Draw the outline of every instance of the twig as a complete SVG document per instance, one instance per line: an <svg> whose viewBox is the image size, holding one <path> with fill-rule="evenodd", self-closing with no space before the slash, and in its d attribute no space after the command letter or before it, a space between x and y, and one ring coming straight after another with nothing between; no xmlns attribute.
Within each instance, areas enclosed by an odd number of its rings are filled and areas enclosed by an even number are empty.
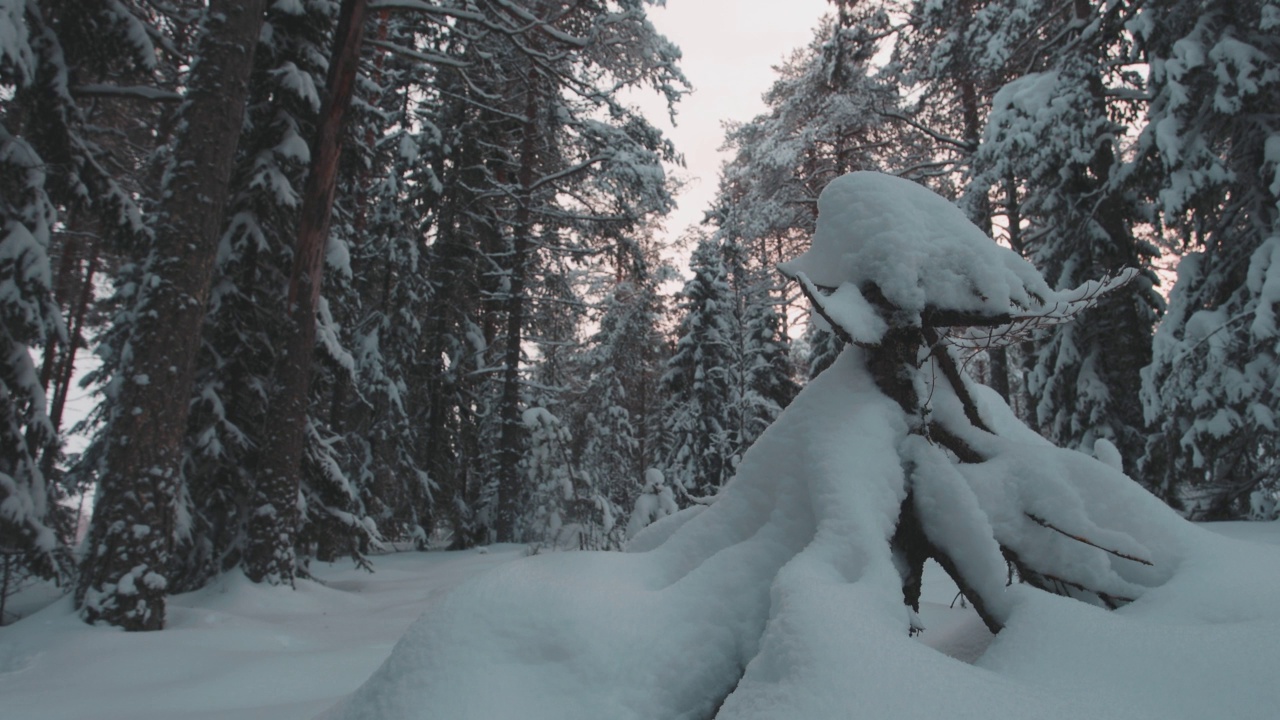
<svg viewBox="0 0 1280 720"><path fill-rule="evenodd" d="M1085 538L1066 531L1050 523L1046 520L1030 512L1024 512L1025 515L1033 521L1041 526L1059 533L1067 537L1082 543L1101 550L1114 556L1149 566L1154 566L1154 563L1145 559L1099 545Z"/></svg>
<svg viewBox="0 0 1280 720"><path fill-rule="evenodd" d="M934 349L932 353L936 366L940 367L956 395L961 402L966 417L973 426L990 434L994 434L981 417L976 404L953 358L946 347L940 345L942 339L936 329L931 327L924 328L925 338Z"/></svg>

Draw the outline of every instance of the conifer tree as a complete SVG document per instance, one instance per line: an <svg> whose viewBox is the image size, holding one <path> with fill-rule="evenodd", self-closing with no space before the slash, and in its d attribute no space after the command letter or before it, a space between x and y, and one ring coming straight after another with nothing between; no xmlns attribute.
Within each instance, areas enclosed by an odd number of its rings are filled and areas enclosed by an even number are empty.
<svg viewBox="0 0 1280 720"><path fill-rule="evenodd" d="M1132 22L1144 60L1150 63L1150 102L1141 135L1142 171L1151 180L1164 224L1179 237L1178 249L1190 251L1181 259L1166 318L1156 333L1152 364L1143 371L1143 403L1153 430L1143 462L1143 477L1154 490L1194 518L1240 517L1269 506L1277 493L1275 456L1280 350L1276 343L1280 236L1280 96L1280 7L1271 0L1196 3L1164 0L1147 4Z"/></svg>
<svg viewBox="0 0 1280 720"><path fill-rule="evenodd" d="M348 239L351 255L349 289L340 312L356 365L351 388L339 382L333 390L331 421L346 438L349 471L360 491L366 514L377 523L381 537L391 540L410 540L425 548L432 522L434 486L424 467L425 407L427 400L412 376L421 361L429 287L429 250L420 233L434 221L434 208L428 199L411 199L412 185L426 184L423 194L434 194L432 159L439 157L439 146L431 127L415 133L408 110L409 77L413 67L388 54L377 54L367 77L370 89L357 109L351 138L360 149L354 174L367 179L340 197L341 204L352 207L339 233ZM379 37L411 42L403 22L384 16L376 26Z"/></svg>
<svg viewBox="0 0 1280 720"><path fill-rule="evenodd" d="M358 519L350 517L349 504L356 494L330 451L341 437L329 435L309 411L315 350L324 347L347 370L353 365L350 354L342 349L333 325L329 304L321 294L326 259L334 257L330 234L345 121L357 80L367 4L364 0L343 0L334 34L323 100L320 109L292 254L279 359L276 364L267 422L267 435L272 451L264 455L256 470L248 527L244 568L247 576L256 582L292 585L296 571L301 522L312 508L344 524L362 526ZM303 483L303 472L308 463L317 469L318 482L311 486Z"/></svg>
<svg viewBox="0 0 1280 720"><path fill-rule="evenodd" d="M267 452L266 415L284 313L284 294L292 237L296 232L302 190L323 84L327 41L335 8L328 0L269 7L258 46L228 204L193 392L185 468L192 528L183 540L182 576L175 589L200 587L209 577L238 565L243 556L247 513L261 453Z"/></svg>
<svg viewBox="0 0 1280 720"><path fill-rule="evenodd" d="M177 503L181 493L181 441L186 424L200 329L205 311L235 149L239 137L255 45L262 25L264 1L230 3L213 1L204 16L199 55L192 67L150 252L140 269L129 313L120 324L116 372L106 392L106 416L98 474L98 493L76 594L77 603L86 621L107 623L133 630L155 630L163 626Z"/></svg>
<svg viewBox="0 0 1280 720"><path fill-rule="evenodd" d="M725 142L735 155L723 170L714 216L721 231L757 249L762 262L773 264L794 256L812 234L816 215L816 196L825 183L847 171L891 165L881 110L895 102L891 88L880 81L870 62L878 49L878 35L886 30L887 17L876 9L856 10L843 7L837 18L825 18L808 46L798 50L778 69L779 77L764 97L768 112L742 124L729 126Z"/></svg>
<svg viewBox="0 0 1280 720"><path fill-rule="evenodd" d="M76 350L55 300L50 255L55 249L63 256L56 283L68 296L83 237L121 242L144 235L137 203L120 171L133 160L102 140L114 134L100 131L113 123L91 115L84 105L85 96L125 91L101 82L106 79L146 81L156 70L155 30L130 5L114 0L96 0L71 7L64 3L39 3L32 1L9 3L0 13L0 85L7 98L0 110L0 358L0 509L0 544L9 552L21 554L25 569L50 578L60 568L54 553L58 546L55 500L66 493L56 479L55 464L60 448L60 421ZM60 248L59 227L70 225L78 232ZM104 111L117 111L124 101L102 99ZM30 357L33 350L44 355L39 371ZM54 404L51 418L46 393L52 385ZM119 135L129 137L129 128L118 126ZM60 529L69 541L72 528ZM88 300L67 303L83 307Z"/></svg>
<svg viewBox="0 0 1280 720"><path fill-rule="evenodd" d="M1099 438L1116 444L1132 472L1144 448L1144 425L1138 393L1140 368L1150 362L1150 334L1164 302L1153 288L1157 278L1149 264L1159 251L1138 237L1137 221L1149 215L1128 186L1122 163L1124 126L1117 118L1133 117L1134 104L1118 102L1114 88L1136 90L1141 79L1112 69L1111 58L1126 53L1122 20L1112 9L1076 2L1068 14L1053 12L1060 5L1050 2L1037 11L1008 18L1062 17L1047 27L1062 47L1030 50L1030 71L997 91L981 144L973 160L970 201L1006 192L1011 179L1016 186L1021 250L1033 258L1056 289L1075 288L1088 278L1116 274L1127 267L1144 268L1144 273L1123 291L1109 295L1070 326L1040 333L1030 348L1027 388L1031 401L1032 425L1057 444L1089 451ZM1027 29L1011 18L991 36L1010 40Z"/></svg>
<svg viewBox="0 0 1280 720"><path fill-rule="evenodd" d="M724 255L715 237L707 235L695 247L691 260L692 277L685 283L676 309L682 314L676 331L678 339L662 379L663 395L665 399L663 435L666 447L662 469L667 479L679 492L696 497L713 496L732 475L733 437L731 433L733 374L737 361L733 323L735 303Z"/></svg>
<svg viewBox="0 0 1280 720"><path fill-rule="evenodd" d="M580 441L579 467L613 514L623 515L632 508L646 470L658 461L659 441L659 390L666 343L659 330L660 301L654 275L646 272L630 275L616 284L605 299L598 330L576 365L583 380L575 392L578 420L576 434Z"/></svg>
<svg viewBox="0 0 1280 720"><path fill-rule="evenodd" d="M674 157L669 143L643 117L619 101L623 88L654 85L674 101L684 80L675 68L675 51L648 23L643 4L604 2L565 6L557 2L538 2L521 18L505 6L480 28L464 24L469 66L449 73L466 81L445 78L468 104L458 110L471 132L468 141L483 143L462 153L479 155L454 164L457 172L470 177L463 190L477 199L451 220L471 226L470 241L480 246L472 265L480 291L479 315L471 320L480 330L487 367L498 367L496 394L466 401L478 411L480 431L494 430L492 465L492 471L467 473L485 486L476 499L485 533L503 541L515 537L522 494L519 467L528 434L522 416L526 375L526 342L538 317L538 300L552 285L542 283L567 260L609 251L614 239L649 216L669 209L671 200L660 162ZM524 27L540 18L549 25L546 33L482 32L495 26Z"/></svg>
<svg viewBox="0 0 1280 720"><path fill-rule="evenodd" d="M7 561L21 553L23 565L49 577L57 572L57 538L50 526L50 492L39 464L39 450L50 441L54 429L46 414L46 399L28 349L53 342L64 330L51 293L47 248L56 213L45 189L41 160L31 146L0 124L0 241L0 356L5 360L0 365L0 547Z"/></svg>

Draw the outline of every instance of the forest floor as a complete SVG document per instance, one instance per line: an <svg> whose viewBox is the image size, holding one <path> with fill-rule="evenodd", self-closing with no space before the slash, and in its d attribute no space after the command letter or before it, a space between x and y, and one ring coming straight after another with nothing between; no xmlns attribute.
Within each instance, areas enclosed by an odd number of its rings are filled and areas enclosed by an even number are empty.
<svg viewBox="0 0 1280 720"><path fill-rule="evenodd" d="M240 576L227 576L204 590L171 598L166 631L136 635L87 626L78 621L67 598L53 599L38 588L17 599L19 605L50 604L0 631L0 715L7 720L311 720L363 683L378 666L431 597L476 574L525 555L524 546L497 546L477 551L390 554L374 558L374 573L354 568L349 562L313 565L315 580L300 581L295 592L256 586ZM957 590L939 567L927 568L921 614L926 629L919 641L964 662L981 658L992 638L973 611L954 602ZM1280 523L1215 523L1207 526L1220 534L1273 547L1280 556ZM888 693L901 692L925 678L904 678L902 688L885 688ZM1280 668L1250 668L1263 676L1280 677ZM1205 589L1207 595L1231 589Z"/></svg>

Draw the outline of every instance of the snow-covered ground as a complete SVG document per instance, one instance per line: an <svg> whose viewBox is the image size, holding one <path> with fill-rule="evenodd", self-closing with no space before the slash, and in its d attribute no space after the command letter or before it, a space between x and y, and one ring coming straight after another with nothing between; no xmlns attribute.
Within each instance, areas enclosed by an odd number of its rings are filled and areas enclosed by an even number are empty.
<svg viewBox="0 0 1280 720"><path fill-rule="evenodd" d="M204 590L170 598L167 630L158 633L136 634L86 626L76 618L67 597L0 631L0 718L11 720L309 720L360 685L381 662L433 593L523 554L523 547L509 546L487 552L400 553L376 558L376 572L368 573L345 563L313 566L318 581L300 581L295 592L255 586L241 576L229 577Z"/></svg>
<svg viewBox="0 0 1280 720"><path fill-rule="evenodd" d="M159 633L131 634L84 626L73 616L67 599L54 604L12 626L0 628L0 716L6 720L309 720L361 685L387 656L397 639L420 613L429 597L493 567L521 558L523 547L496 547L487 552L400 553L377 558L374 574L352 568L349 564L318 565L316 574L320 582L302 581L295 592L256 587L242 579L228 578L209 589L172 598L169 629ZM1233 654L1229 635L1267 630L1246 625L1232 628L1230 617L1212 629L1206 622L1167 628L1144 646L1106 645L1106 629L1086 622L1096 615L1082 605L1073 613L1067 600L1059 606L1065 611L1045 620L1054 640L1040 648L995 648L980 664L1014 678L1014 684L1042 685L1043 678L1017 678L1019 670L1000 666L1003 658L1039 655L1079 659L1079 672L1062 677L1058 692L1108 698L1122 692L1130 702L1147 692L1153 713L1168 707L1167 682L1145 684L1144 678L1171 677L1190 687L1213 683L1217 674L1272 679L1256 686L1254 695L1238 699L1280 713L1275 682L1280 681L1280 667L1250 667L1252 659ZM926 628L919 641L967 663L983 657L992 639L971 609L950 606L957 590L936 565L927 570L921 617ZM1280 556L1280 523L1216 523L1210 529ZM1166 640L1182 645L1204 636L1204 651L1196 668L1171 666L1170 658L1159 653ZM927 675L904 674L899 686L881 688L885 700L917 691L932 681ZM1127 653L1137 666L1131 673L1109 677L1088 668L1112 666L1115 653ZM1249 591L1247 588L1203 588L1186 596L1188 607L1204 603L1205 598ZM945 688L963 705L966 687ZM486 687L482 677L475 686L497 694L502 687ZM1023 676L1036 676L1034 666L1022 669ZM1090 663L1090 659L1112 655L1106 662ZM1028 716L1038 716L1040 709L1027 708ZM1215 717L1232 717L1228 708Z"/></svg>

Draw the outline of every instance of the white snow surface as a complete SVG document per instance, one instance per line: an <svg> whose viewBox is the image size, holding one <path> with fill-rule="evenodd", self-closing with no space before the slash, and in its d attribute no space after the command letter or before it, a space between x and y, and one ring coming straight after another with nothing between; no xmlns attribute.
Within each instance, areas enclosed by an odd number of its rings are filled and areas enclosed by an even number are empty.
<svg viewBox="0 0 1280 720"><path fill-rule="evenodd" d="M0 628L0 717L10 720L308 720L362 683L387 656L408 625L442 593L501 564L529 562L520 546L495 546L486 552L406 553L375 558L376 572L371 575L343 563L312 567L324 584L302 580L296 592L256 587L241 578L227 578L212 588L170 599L170 627L161 633L133 634L85 626L76 619L65 599L12 626ZM1249 718L1274 716L1275 638L1274 586L1258 574L1275 571L1280 558L1280 522L1209 524L1216 534L1198 533L1197 569L1181 584L1115 614L1050 596L1014 615L1014 621L995 643L971 609L950 608L956 589L935 564L926 567L919 654L900 647L901 636L885 637L886 658L909 659L898 675L866 694L863 718L970 717L993 708L1009 709L1029 697L1046 706L1014 708L1007 717L1074 717ZM907 697L918 694L951 699L953 711L916 715ZM677 666L697 656L657 657L644 645L615 649L618 654L643 654L650 663ZM478 693L506 693L484 669L467 679L467 691ZM697 508L650 526L657 540L704 509ZM877 662L874 655L844 666L844 678L865 686L854 674ZM46 587L11 599L10 609L24 610L24 598L40 603ZM1072 716L1063 701L1101 708L1097 714ZM654 636L669 631L654 625Z"/></svg>
<svg viewBox="0 0 1280 720"><path fill-rule="evenodd" d="M846 282L865 290L865 284L874 281L889 302L905 311L918 313L929 307L1002 315L1040 307L1056 297L1035 267L1015 252L999 245L969 221L962 211L946 199L911 181L875 172L864 171L846 174L829 183L819 197L819 217L810 249L796 259L779 265L787 275L805 274L814 284L836 289Z"/></svg>
<svg viewBox="0 0 1280 720"><path fill-rule="evenodd" d="M995 460L967 467L945 463L920 437L909 435L903 413L861 372L862 350L851 349L810 385L744 456L737 475L711 506L658 522L635 539L645 553L552 553L511 562L434 598L375 674L323 720L610 718L616 720L695 718L847 718L852 710L867 718L1274 718L1274 675L1280 667L1280 555L1275 548L1220 538L1183 521L1116 470L1082 453L1056 448L1021 426L990 392L981 395L983 415L1001 435L965 438ZM976 617L923 619L925 644L907 637L913 615L901 601L901 581L888 547L905 486L900 456L916 462L916 492L932 493L935 529L974 576L1001 575L984 552L1040 532L1046 537L1037 565L1138 600L1114 612L1015 584L990 602L1007 627L993 642ZM1017 508L1027 506L1108 546L1153 560L1153 569L1097 552L1096 563L1057 568L1080 553L1057 552L1075 543L1027 520ZM1017 478L1012 499L994 491L999 478ZM961 412L940 390L935 413ZM987 520L993 537L971 537Z"/></svg>
<svg viewBox="0 0 1280 720"><path fill-rule="evenodd" d="M241 575L227 576L201 591L170 597L165 631L149 633L128 633L81 623L65 597L10 626L0 627L0 718L7 720L308 720L357 687L381 663L433 593L525 554L523 546L497 546L488 552L406 553L376 557L376 572L371 574L345 563L313 564L312 570L323 582L300 580L295 591L254 585ZM39 585L10 600L9 611L28 612L32 603L48 602L49 586Z"/></svg>

